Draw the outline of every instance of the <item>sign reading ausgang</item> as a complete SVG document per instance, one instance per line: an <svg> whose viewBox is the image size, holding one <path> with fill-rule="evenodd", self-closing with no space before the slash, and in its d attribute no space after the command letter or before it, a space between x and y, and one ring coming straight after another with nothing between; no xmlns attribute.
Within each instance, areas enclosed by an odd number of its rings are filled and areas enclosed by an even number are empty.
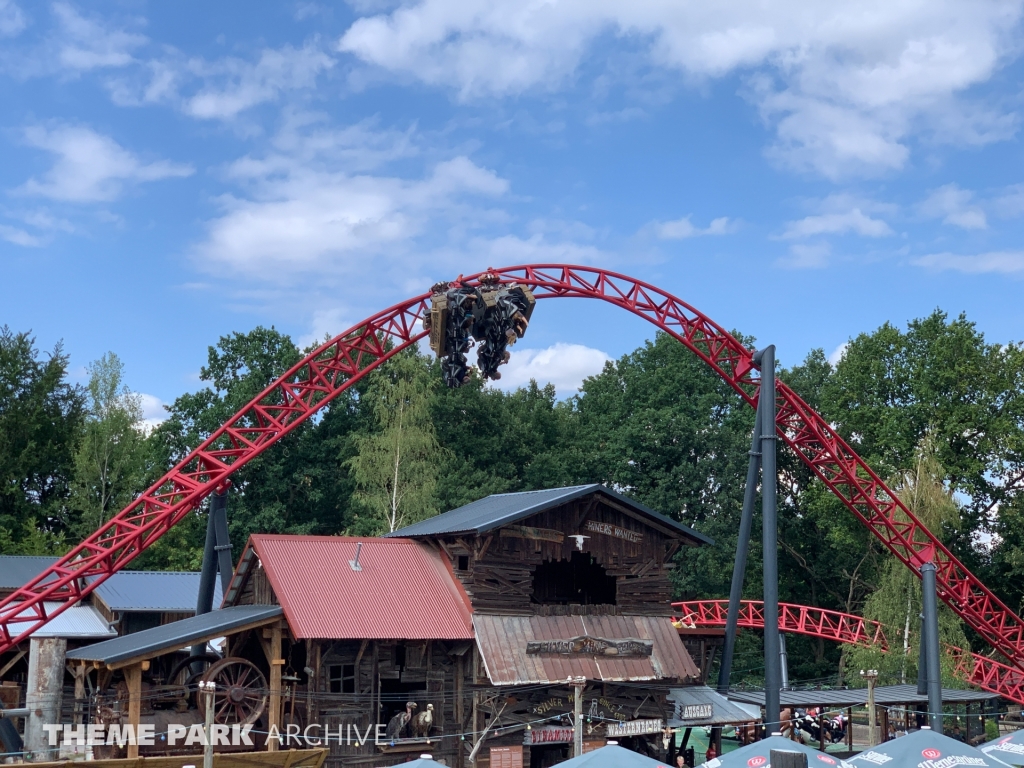
<svg viewBox="0 0 1024 768"><path fill-rule="evenodd" d="M713 716L713 705L709 703L705 704L695 704L682 706L679 711L679 719L684 720L709 719Z"/></svg>
<svg viewBox="0 0 1024 768"><path fill-rule="evenodd" d="M608 723L606 733L608 737L618 737L633 736L660 733L664 728L664 721L660 719L642 719L617 723Z"/></svg>

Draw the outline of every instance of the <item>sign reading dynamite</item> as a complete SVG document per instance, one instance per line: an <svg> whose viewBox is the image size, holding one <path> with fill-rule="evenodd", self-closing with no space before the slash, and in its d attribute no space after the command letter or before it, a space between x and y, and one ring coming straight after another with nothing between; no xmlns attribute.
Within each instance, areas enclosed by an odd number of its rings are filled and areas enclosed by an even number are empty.
<svg viewBox="0 0 1024 768"><path fill-rule="evenodd" d="M556 743L568 743L573 741L574 737L574 731L573 727L543 726L525 731L524 745L530 745Z"/></svg>
<svg viewBox="0 0 1024 768"><path fill-rule="evenodd" d="M629 638L625 639L609 639L586 636L562 640L550 640L528 641L525 653L532 654L595 655L627 657L651 656L653 652L653 641Z"/></svg>
<svg viewBox="0 0 1024 768"><path fill-rule="evenodd" d="M659 733L664 729L664 721L660 719L640 719L626 722L610 723L607 726L606 733L608 737L617 737L634 736Z"/></svg>
<svg viewBox="0 0 1024 768"><path fill-rule="evenodd" d="M643 533L638 532L610 524L590 520L586 522L585 529L589 531L599 533L621 539L629 542L638 544L642 542L643 537Z"/></svg>

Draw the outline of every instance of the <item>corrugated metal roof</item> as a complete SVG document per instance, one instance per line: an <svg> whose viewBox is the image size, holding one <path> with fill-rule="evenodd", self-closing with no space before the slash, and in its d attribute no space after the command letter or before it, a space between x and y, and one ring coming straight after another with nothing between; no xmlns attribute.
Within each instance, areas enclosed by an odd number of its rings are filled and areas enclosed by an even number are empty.
<svg viewBox="0 0 1024 768"><path fill-rule="evenodd" d="M116 636L116 630L112 629L100 613L92 605L74 605L52 619L29 636L42 638L93 639ZM44 602L44 609L48 615L63 604L61 602ZM35 614L28 610L23 616L27 619Z"/></svg>
<svg viewBox="0 0 1024 768"><path fill-rule="evenodd" d="M16 589L22 587L57 561L58 557L45 556L2 555L0 559L0 589Z"/></svg>
<svg viewBox="0 0 1024 768"><path fill-rule="evenodd" d="M864 706L867 702L867 688L852 689L812 690L783 690L780 694L780 703L784 706L804 708L820 706L837 707ZM928 699L927 695L918 695L916 685L875 686L875 705L890 705L916 703L927 703ZM984 701L998 697L997 694L982 691L944 688L942 697L944 702L969 702ZM764 706L764 691L730 691L727 695L730 700Z"/></svg>
<svg viewBox="0 0 1024 768"><path fill-rule="evenodd" d="M492 495L429 519L414 524L385 535L389 537L411 537L461 533L483 533L515 522L554 507L594 493L598 493L628 507L658 523L703 544L714 544L713 540L694 530L600 484L590 484L563 488Z"/></svg>
<svg viewBox="0 0 1024 768"><path fill-rule="evenodd" d="M706 686L690 686L670 689L667 700L674 703L674 718L669 720L668 725L673 728L712 725L725 725L750 722L760 719L760 714L753 715L739 704L733 702ZM706 716L688 717L686 707L710 707L710 714Z"/></svg>
<svg viewBox="0 0 1024 768"><path fill-rule="evenodd" d="M241 627L269 621L282 614L280 606L247 605L225 608L116 638L67 652L67 659L95 662L111 665L140 657L157 655L182 648L202 639L221 636Z"/></svg>
<svg viewBox="0 0 1024 768"><path fill-rule="evenodd" d="M563 682L569 677L583 676L590 680L615 681L636 681L662 679L693 679L700 674L668 619L656 617L624 616L500 616L478 614L473 617L477 643L490 680L495 685ZM583 636L611 639L636 639L653 641L653 654L649 657L622 657L557 654L527 654L527 642L539 640L567 640Z"/></svg>
<svg viewBox="0 0 1024 768"><path fill-rule="evenodd" d="M468 598L444 559L426 544L408 539L396 539L255 534L250 540L296 638L343 639L473 639L471 612ZM349 566L360 544L359 571Z"/></svg>
<svg viewBox="0 0 1024 768"><path fill-rule="evenodd" d="M196 572L142 571L122 571L112 575L96 589L96 593L111 610L122 612L145 611L174 612L195 612L201 574ZM216 581L213 605L220 605L222 597L219 577Z"/></svg>

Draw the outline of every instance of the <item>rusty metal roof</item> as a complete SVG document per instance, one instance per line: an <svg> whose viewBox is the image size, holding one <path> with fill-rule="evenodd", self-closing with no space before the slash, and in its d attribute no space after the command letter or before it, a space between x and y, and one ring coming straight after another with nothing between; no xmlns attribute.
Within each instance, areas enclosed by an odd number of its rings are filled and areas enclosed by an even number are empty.
<svg viewBox="0 0 1024 768"><path fill-rule="evenodd" d="M469 600L446 561L426 544L408 539L396 539L254 534L249 545L259 558L255 567L263 567L295 638L340 639L468 640L474 638ZM359 544L358 570L351 565ZM228 598L238 591L233 582Z"/></svg>
<svg viewBox="0 0 1024 768"><path fill-rule="evenodd" d="M595 493L633 510L663 528L677 533L696 544L715 544L712 539L692 529L600 484L587 484L578 486L492 495L434 517L419 522L385 535L389 537L405 537L434 536L461 533L481 534L513 523L546 510Z"/></svg>
<svg viewBox="0 0 1024 768"><path fill-rule="evenodd" d="M589 680L614 681L635 681L669 679L683 680L698 677L699 673L668 618L633 616L503 616L477 614L473 618L477 642L489 678L494 685L564 682L568 677L584 676ZM609 639L637 639L653 641L653 654L648 657L615 657L526 652L528 642L540 640L568 640L584 636Z"/></svg>

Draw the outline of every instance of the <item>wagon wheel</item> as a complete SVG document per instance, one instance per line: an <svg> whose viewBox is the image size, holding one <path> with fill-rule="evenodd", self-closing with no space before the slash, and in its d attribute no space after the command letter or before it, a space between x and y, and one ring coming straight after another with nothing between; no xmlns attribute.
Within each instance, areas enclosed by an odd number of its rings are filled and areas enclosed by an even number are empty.
<svg viewBox="0 0 1024 768"><path fill-rule="evenodd" d="M204 662L210 664L215 663L221 660L221 655L207 652L193 656L189 656L181 660L172 667L167 678L167 683L173 685L181 671L190 667L197 662ZM188 673L183 684L190 687L203 673Z"/></svg>
<svg viewBox="0 0 1024 768"><path fill-rule="evenodd" d="M214 697L214 722L227 725L255 723L263 712L268 698L266 678L256 665L245 659L238 657L227 657L211 666L203 677L203 682L212 682L216 685ZM197 695L200 713L206 718L206 695Z"/></svg>

